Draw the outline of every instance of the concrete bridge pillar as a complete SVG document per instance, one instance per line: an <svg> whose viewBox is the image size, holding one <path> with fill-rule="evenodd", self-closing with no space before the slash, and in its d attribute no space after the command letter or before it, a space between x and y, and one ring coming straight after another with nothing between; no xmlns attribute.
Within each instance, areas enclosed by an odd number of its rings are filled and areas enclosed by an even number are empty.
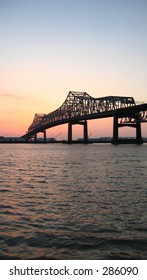
<svg viewBox="0 0 147 280"><path fill-rule="evenodd" d="M110 143L114 144L125 143L130 143L143 144L143 140L141 136L141 122L137 120L136 121L135 123L118 123L118 118L117 114L115 114L113 120L113 135L112 142ZM118 129L119 127L123 127L126 126L132 127L136 129L136 139L131 140L129 139L119 139L118 134Z"/></svg>
<svg viewBox="0 0 147 280"><path fill-rule="evenodd" d="M143 142L141 134L141 124L142 123L138 122L136 124L136 143L139 144L143 144Z"/></svg>
<svg viewBox="0 0 147 280"><path fill-rule="evenodd" d="M34 141L37 142L37 133L35 133L34 137Z"/></svg>
<svg viewBox="0 0 147 280"><path fill-rule="evenodd" d="M44 143L46 143L46 130L43 131L44 135Z"/></svg>
<svg viewBox="0 0 147 280"><path fill-rule="evenodd" d="M115 114L113 118L113 133L112 144L118 144L118 116Z"/></svg>
<svg viewBox="0 0 147 280"><path fill-rule="evenodd" d="M84 126L84 143L87 143L88 141L88 134L87 121L85 119Z"/></svg>
<svg viewBox="0 0 147 280"><path fill-rule="evenodd" d="M72 123L70 121L68 124L68 143L72 143Z"/></svg>
<svg viewBox="0 0 147 280"><path fill-rule="evenodd" d="M86 121L69 122L68 125L68 143L72 143L72 125L79 124L79 125L83 125L83 130L84 128L83 135L84 143L87 143L88 141L88 130L87 121L85 120Z"/></svg>

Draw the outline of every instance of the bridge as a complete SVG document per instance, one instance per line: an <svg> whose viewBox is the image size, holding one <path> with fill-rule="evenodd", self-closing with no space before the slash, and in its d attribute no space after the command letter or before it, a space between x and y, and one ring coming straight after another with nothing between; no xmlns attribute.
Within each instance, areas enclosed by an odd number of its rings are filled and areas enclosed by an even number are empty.
<svg viewBox="0 0 147 280"><path fill-rule="evenodd" d="M41 132L44 134L44 142L46 142L46 130L53 127L67 123L68 125L68 143L72 143L72 125L78 124L83 126L83 138L85 143L89 142L88 141L88 120L95 119L113 117L113 132L112 143L115 144L121 143L118 135L118 131L120 127L128 126L132 127L136 129L136 137L135 141L138 145L143 143L141 133L141 122L147 122L147 103L136 105L135 101L133 97L119 96L108 96L100 98L92 98L89 94L85 92L81 92L69 91L69 92L63 104L56 110L48 114L35 114L34 119L32 123L29 127L27 132L21 137L25 137L26 140L33 138L37 141L37 134Z"/></svg>

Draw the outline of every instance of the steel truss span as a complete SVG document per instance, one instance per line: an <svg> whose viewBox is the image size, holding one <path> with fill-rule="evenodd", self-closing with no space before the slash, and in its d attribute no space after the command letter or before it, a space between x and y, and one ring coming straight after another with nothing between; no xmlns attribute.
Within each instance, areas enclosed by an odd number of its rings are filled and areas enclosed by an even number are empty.
<svg viewBox="0 0 147 280"><path fill-rule="evenodd" d="M111 117L118 116L116 117L121 118L120 123L125 125L126 124L138 121L147 121L147 117L146 108L141 111L142 107L138 108L140 106L147 105L147 104L136 105L135 101L133 97L119 96L108 96L100 98L95 98L91 97L88 93L82 92L70 91L62 105L56 110L48 114L35 114L34 119L32 123L29 127L27 133L22 137L30 138L34 136L40 132L45 132L45 130L51 127L66 123L70 124L70 126L77 123L81 124L85 121L91 119Z"/></svg>
<svg viewBox="0 0 147 280"><path fill-rule="evenodd" d="M125 97L111 96L100 98L95 98L91 97L88 93L84 92L78 92L70 91L66 99L62 105L56 110L46 115L47 114L35 114L34 119L32 123L28 129L28 132L32 132L36 129L40 129L43 125L43 127L58 122L56 121L66 120L68 121L78 117L84 117L86 116L104 113L116 110L116 109L135 105L135 100L131 97Z"/></svg>

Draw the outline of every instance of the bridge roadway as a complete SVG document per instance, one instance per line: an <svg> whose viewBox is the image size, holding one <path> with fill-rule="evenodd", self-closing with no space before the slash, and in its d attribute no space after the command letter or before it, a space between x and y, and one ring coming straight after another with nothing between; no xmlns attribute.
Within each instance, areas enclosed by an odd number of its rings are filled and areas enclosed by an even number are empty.
<svg viewBox="0 0 147 280"><path fill-rule="evenodd" d="M134 127L136 130L136 143L141 144L143 143L141 135L141 122L147 122L147 103L136 105L135 101L133 97L117 96L110 96L99 98L95 98L91 97L88 93L84 92L78 92L70 91L65 100L63 104L56 110L48 114L35 114L34 119L27 132L21 137L25 137L28 140L32 138L37 139L37 133L43 132L44 136L44 142L46 142L46 129L67 123L68 123L68 143L72 143L72 126L76 124L83 125L84 130L83 137L85 143L89 142L88 141L88 128L87 121L93 119L106 118L113 117L113 134L112 143L117 144L121 142L118 136L118 130L120 127L127 126Z"/></svg>

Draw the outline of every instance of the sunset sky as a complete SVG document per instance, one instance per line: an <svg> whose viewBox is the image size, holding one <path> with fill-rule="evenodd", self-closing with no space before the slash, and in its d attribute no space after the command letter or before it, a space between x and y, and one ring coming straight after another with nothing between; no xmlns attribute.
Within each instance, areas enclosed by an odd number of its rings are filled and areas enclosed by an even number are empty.
<svg viewBox="0 0 147 280"><path fill-rule="evenodd" d="M49 113L59 107L64 101L69 91L85 91L94 97L101 97L111 95L133 96L136 101L142 101L147 102L147 0L28 0L0 0L0 136L20 136L24 134L33 120L35 113ZM112 136L112 119L108 120L98 120L89 122L89 133L91 137L108 136ZM48 137L54 137L61 132L59 139L67 138L67 125L52 128L47 131ZM81 127L75 126L74 131L75 137L81 137ZM143 135L147 137L147 123L143 125ZM127 132L130 136L133 130L128 129ZM121 134L126 133L123 128Z"/></svg>

